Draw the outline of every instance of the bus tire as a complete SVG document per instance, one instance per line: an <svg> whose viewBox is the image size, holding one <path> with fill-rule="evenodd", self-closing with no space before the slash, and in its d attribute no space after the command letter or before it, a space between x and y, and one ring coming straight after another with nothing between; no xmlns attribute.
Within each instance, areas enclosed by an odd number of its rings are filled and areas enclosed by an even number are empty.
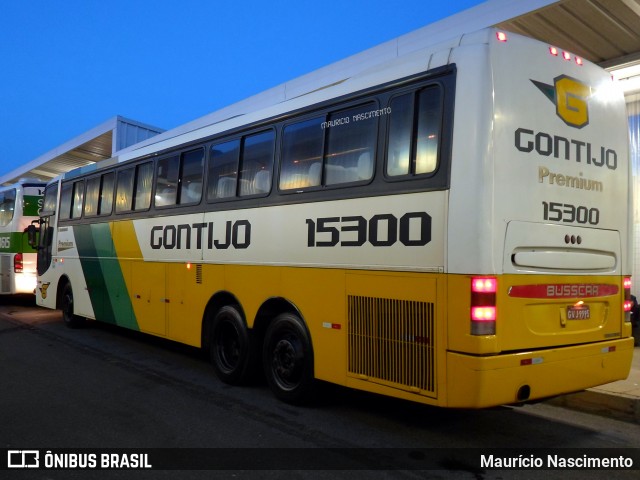
<svg viewBox="0 0 640 480"><path fill-rule="evenodd" d="M74 314L74 308L73 291L70 283L67 283L63 288L60 300L63 321L68 328L79 328L83 326L85 322L84 318Z"/></svg>
<svg viewBox="0 0 640 480"><path fill-rule="evenodd" d="M274 395L282 401L292 404L301 404L308 403L312 398L315 388L313 353L310 338L306 328L300 317L291 313L284 313L277 316L268 327L265 336L263 351L263 363L266 379Z"/></svg>
<svg viewBox="0 0 640 480"><path fill-rule="evenodd" d="M225 383L233 385L242 384L250 378L253 367L254 349L251 335L246 326L238 307L233 305L223 307L217 311L211 325L210 344L209 342L210 357L214 370L218 378Z"/></svg>

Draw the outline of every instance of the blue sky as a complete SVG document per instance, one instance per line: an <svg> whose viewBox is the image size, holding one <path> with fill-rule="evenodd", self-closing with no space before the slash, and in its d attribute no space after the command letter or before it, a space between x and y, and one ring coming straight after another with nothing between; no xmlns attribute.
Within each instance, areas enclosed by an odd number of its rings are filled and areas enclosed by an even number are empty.
<svg viewBox="0 0 640 480"><path fill-rule="evenodd" d="M28 162L117 115L166 129L175 127L264 90L478 4L482 0L461 0L439 1L409 0L398 2L383 0L322 1L290 0L272 2L184 0L179 1L69 0L61 1L31 0L27 2L3 2L0 6L0 176Z"/></svg>

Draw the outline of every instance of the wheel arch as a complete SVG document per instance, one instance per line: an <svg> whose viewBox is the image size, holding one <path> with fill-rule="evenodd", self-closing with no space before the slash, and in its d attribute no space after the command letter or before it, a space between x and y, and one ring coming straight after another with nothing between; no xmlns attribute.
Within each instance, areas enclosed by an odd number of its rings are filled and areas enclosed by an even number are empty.
<svg viewBox="0 0 640 480"><path fill-rule="evenodd" d="M56 289L56 309L60 309L61 308L61 304L62 294L66 285L71 283L69 277L65 274L66 275L62 275L58 280L58 283Z"/></svg>

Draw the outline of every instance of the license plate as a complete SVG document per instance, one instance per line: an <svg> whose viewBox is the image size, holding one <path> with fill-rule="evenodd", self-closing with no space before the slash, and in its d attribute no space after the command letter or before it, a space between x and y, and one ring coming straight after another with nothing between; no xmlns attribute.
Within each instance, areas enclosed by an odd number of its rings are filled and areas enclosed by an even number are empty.
<svg viewBox="0 0 640 480"><path fill-rule="evenodd" d="M571 306L567 307L567 320L581 320L590 319L590 309L588 305L583 305L579 306Z"/></svg>

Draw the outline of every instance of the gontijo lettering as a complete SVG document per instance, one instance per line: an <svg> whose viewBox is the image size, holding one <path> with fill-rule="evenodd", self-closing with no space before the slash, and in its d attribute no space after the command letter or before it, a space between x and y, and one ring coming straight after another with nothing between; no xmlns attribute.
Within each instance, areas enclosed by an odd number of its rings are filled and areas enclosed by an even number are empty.
<svg viewBox="0 0 640 480"><path fill-rule="evenodd" d="M251 223L247 220L239 220L237 221L226 221L224 227L214 228L214 222L156 226L152 227L150 233L150 245L152 249L189 249L193 247L197 249L206 248L210 250L215 249L227 249L231 247L238 249L247 249L251 242Z"/></svg>

